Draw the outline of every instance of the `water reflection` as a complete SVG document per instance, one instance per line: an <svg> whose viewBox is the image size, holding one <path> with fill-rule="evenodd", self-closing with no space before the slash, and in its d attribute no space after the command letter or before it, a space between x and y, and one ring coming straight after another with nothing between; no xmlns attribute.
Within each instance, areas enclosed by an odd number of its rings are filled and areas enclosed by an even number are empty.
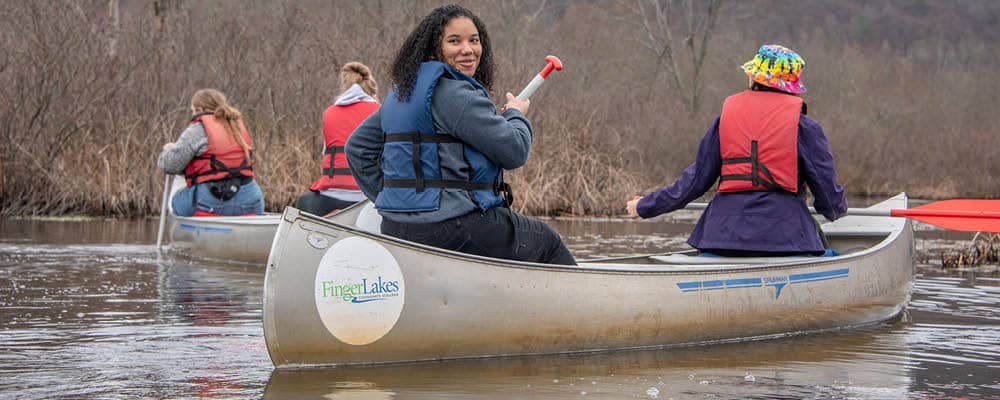
<svg viewBox="0 0 1000 400"><path fill-rule="evenodd" d="M917 243L919 270L912 301L903 320L864 329L757 342L682 349L444 362L375 367L275 371L266 353L260 321L264 274L259 268L156 260L154 246L156 221L105 221L41 222L0 220L0 398L261 398L394 399L419 398L660 398L843 398L866 399L905 398L996 397L1000 390L995 373L1000 367L1000 276L994 274L941 272L936 251L970 237L936 231L919 234ZM580 258L683 249L689 223L682 214L675 219L638 223L596 219L553 222Z"/></svg>
<svg viewBox="0 0 1000 400"><path fill-rule="evenodd" d="M261 335L260 318L263 278L260 271L218 266L159 263L151 245L119 244L91 244L57 245L35 243L38 238L29 236L0 241L0 377L0 398L79 398L112 397L146 398L209 397L241 397L259 388L266 377L269 364Z"/></svg>
<svg viewBox="0 0 1000 400"><path fill-rule="evenodd" d="M1000 366L1000 349L997 338L1000 338L1000 278L995 273L985 277L966 272L962 276L944 275L935 269L928 269L917 278L914 296L908 309L914 323L902 334L911 349L910 356L920 362L920 368L914 369L915 392L946 396L959 396L980 393L990 393L993 398L1000 397L1000 383L997 379L997 371Z"/></svg>
<svg viewBox="0 0 1000 400"><path fill-rule="evenodd" d="M397 398L578 398L583 395L599 398L817 398L900 398L910 391L912 380L909 372L914 363L907 357L908 345L902 336L889 334L900 327L898 323L872 329L740 344L663 350L438 362L426 364L307 370L277 370L272 373L265 391L265 399L301 398L349 398L370 399ZM896 355L892 357L868 357L872 347Z"/></svg>
<svg viewBox="0 0 1000 400"><path fill-rule="evenodd" d="M644 254L662 253L690 249L686 243L687 235L699 215L691 211L680 211L649 221L632 221L625 223L619 219L596 218L578 219L555 219L546 221L562 235L564 241L578 260Z"/></svg>

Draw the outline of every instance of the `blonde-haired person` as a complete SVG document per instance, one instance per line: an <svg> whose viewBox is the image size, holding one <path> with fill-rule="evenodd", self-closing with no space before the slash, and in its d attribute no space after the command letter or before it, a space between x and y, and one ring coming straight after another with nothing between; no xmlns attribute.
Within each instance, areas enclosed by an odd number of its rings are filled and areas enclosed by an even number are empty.
<svg viewBox="0 0 1000 400"><path fill-rule="evenodd" d="M376 97L378 87L370 69L360 62L349 62L342 67L340 76L342 93L335 99L334 104L328 107L323 114L324 157L322 164L322 175L311 186L309 190L298 198L295 208L321 216L333 213L365 199L350 171L344 149L345 143L355 128L379 107Z"/></svg>
<svg viewBox="0 0 1000 400"><path fill-rule="evenodd" d="M194 94L191 101L192 122L182 133L178 141L165 144L158 160L158 166L167 174L184 174L188 185L175 194L172 200L174 214L179 216L210 215L238 215L261 214L265 211L262 192L254 180L251 139L244 125L240 111L228 104L225 96L215 89L201 89Z"/></svg>

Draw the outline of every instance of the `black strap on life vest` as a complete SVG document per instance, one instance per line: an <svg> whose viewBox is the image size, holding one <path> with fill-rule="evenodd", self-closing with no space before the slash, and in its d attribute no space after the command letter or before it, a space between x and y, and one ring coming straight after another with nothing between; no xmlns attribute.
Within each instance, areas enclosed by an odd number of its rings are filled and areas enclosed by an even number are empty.
<svg viewBox="0 0 1000 400"><path fill-rule="evenodd" d="M512 188L509 184L504 181L503 174L503 170L501 170L498 177L493 189L495 194L499 194L502 198L504 203L503 204L504 207L509 208L512 206L514 198Z"/></svg>
<svg viewBox="0 0 1000 400"><path fill-rule="evenodd" d="M412 142L412 154L415 179L401 179L383 178L383 187L412 188L421 193L425 188L436 188L443 189L447 188L460 189L468 191L485 190L492 190L494 194L500 194L504 201L504 206L509 207L513 204L513 193L510 185L504 182L502 171L498 174L498 178L492 182L473 182L465 180L433 179L425 179L422 172L420 156L420 143L464 143L459 139L451 135L424 134L415 132L389 134L385 134L385 142ZM470 195L473 202L477 203L474 196Z"/></svg>
<svg viewBox="0 0 1000 400"><path fill-rule="evenodd" d="M385 142L412 142L412 157L415 179L383 179L383 187L390 187L414 188L417 192L421 192L426 188L453 188L467 190L491 190L495 187L493 183L478 183L461 180L447 180L443 179L435 180L424 178L421 166L421 143L463 143L460 139L449 135L425 134L414 132L385 134Z"/></svg>
<svg viewBox="0 0 1000 400"><path fill-rule="evenodd" d="M752 139L751 144L750 157L728 158L722 159L722 164L727 164L750 163L751 167L751 174L729 174L720 176L720 181L736 180L745 181L750 181L753 186L763 186L770 191L785 191L785 189L778 185L768 168L758 159L758 142Z"/></svg>
<svg viewBox="0 0 1000 400"><path fill-rule="evenodd" d="M478 183L462 180L450 180L443 179L439 180L423 180L424 188L453 188L467 190L494 190L494 185L492 182L488 183ZM383 187L417 188L417 184L415 180L411 179L399 179L383 178Z"/></svg>
<svg viewBox="0 0 1000 400"><path fill-rule="evenodd" d="M194 157L197 159L208 159L210 164L210 170L202 173L187 175L185 177L190 180L193 190L191 198L191 205L192 209L196 209L197 203L197 192L199 184L197 181L197 177L214 174L220 172L226 172L227 176L210 181L200 183L213 182L231 179L238 179L240 187L249 183L254 179L239 172L246 170L252 171L252 165L247 165L249 159L245 158L238 167L230 168L220 161L213 155L209 157L200 156Z"/></svg>
<svg viewBox="0 0 1000 400"><path fill-rule="evenodd" d="M186 175L186 178L191 180L192 184L197 184L197 178L203 176L215 174L221 172L226 172L227 175L216 180L235 178L245 178L249 180L253 179L242 174L241 171L252 171L253 169L252 165L247 165L250 159L244 158L240 165L230 168L219 160L213 155L206 157L201 155L194 158L197 159L209 160L209 170L201 173ZM251 152L251 159L252 157L252 150Z"/></svg>
<svg viewBox="0 0 1000 400"><path fill-rule="evenodd" d="M332 145L325 148L324 154L330 155L329 162L323 169L322 173L332 178L335 175L351 175L351 172L349 168L334 168L334 160L337 153L345 153L345 146L340 146Z"/></svg>

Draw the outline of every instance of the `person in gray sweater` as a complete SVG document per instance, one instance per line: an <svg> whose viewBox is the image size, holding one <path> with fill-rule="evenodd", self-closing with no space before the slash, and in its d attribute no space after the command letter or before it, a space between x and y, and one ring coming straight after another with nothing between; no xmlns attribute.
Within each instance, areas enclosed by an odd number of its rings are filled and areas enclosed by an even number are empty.
<svg viewBox="0 0 1000 400"><path fill-rule="evenodd" d="M556 232L544 222L510 211L511 192L502 179L502 171L516 169L526 163L531 148L532 128L526 116L530 101L517 99L510 93L506 94L507 102L499 114L488 93L492 86L494 65L491 45L484 24L470 11L458 5L446 5L433 10L408 37L397 54L392 66L392 89L382 107L366 119L349 138L346 148L348 163L361 191L372 200L382 217L381 231L388 235L432 246L490 257L544 263L575 265L575 260Z"/></svg>
<svg viewBox="0 0 1000 400"><path fill-rule="evenodd" d="M167 174L184 174L188 186L176 193L171 201L174 214L180 216L222 215L227 216L262 214L264 210L264 199L260 188L255 181L252 169L252 141L243 122L241 112L228 104L225 95L213 89L201 89L193 95L191 104L192 120L177 141L165 144L157 162L158 166Z"/></svg>

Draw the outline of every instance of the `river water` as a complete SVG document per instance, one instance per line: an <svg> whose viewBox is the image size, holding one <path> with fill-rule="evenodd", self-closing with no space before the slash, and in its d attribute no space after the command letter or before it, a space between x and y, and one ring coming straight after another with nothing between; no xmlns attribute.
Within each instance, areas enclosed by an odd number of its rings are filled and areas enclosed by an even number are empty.
<svg viewBox="0 0 1000 400"><path fill-rule="evenodd" d="M374 367L274 371L266 351L261 324L263 269L252 267L158 260L154 250L156 220L108 220L70 221L0 220L0 399L75 398L139 398L496 399L519 398L576 399L596 398L627 399L803 399L1000 398L1000 277L994 268L960 271L941 269L941 253L968 243L971 235L918 227L918 272L913 299L902 319L867 328L757 342L674 349L460 361ZM642 222L598 219L549 221L561 232L578 259L681 249L695 216L678 213L677 217Z"/></svg>

